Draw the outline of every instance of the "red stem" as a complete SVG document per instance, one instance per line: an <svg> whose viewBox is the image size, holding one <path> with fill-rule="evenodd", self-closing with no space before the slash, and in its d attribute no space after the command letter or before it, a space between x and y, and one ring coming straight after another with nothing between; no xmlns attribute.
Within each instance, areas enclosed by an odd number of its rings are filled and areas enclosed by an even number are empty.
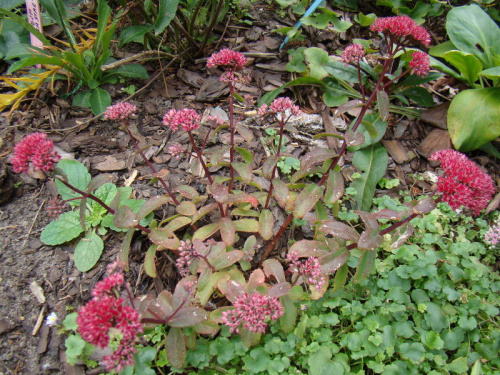
<svg viewBox="0 0 500 375"><path fill-rule="evenodd" d="M230 193L232 191L234 183L234 170L233 166L234 158L234 137L235 133L234 114L234 97L233 99L234 91L234 86L232 82L229 82L228 84L230 92L229 97L229 109L230 113L229 114L230 136L230 180L228 188Z"/></svg>
<svg viewBox="0 0 500 375"><path fill-rule="evenodd" d="M277 167L277 164L280 157L281 148L284 131L284 127L286 123L286 121L281 120L278 120L280 128L280 133L277 154L276 152L277 159L272 171L271 178L270 186L266 200L264 208L268 209L273 189L273 181Z"/></svg>

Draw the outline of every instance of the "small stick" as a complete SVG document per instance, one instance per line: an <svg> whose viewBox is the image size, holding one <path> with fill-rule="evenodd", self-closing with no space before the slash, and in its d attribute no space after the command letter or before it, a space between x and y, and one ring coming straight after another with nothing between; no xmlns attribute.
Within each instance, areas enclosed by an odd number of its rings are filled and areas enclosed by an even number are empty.
<svg viewBox="0 0 500 375"><path fill-rule="evenodd" d="M43 322L45 313L46 311L46 305L44 305L40 311L37 321L32 332L32 336L35 336L38 332Z"/></svg>

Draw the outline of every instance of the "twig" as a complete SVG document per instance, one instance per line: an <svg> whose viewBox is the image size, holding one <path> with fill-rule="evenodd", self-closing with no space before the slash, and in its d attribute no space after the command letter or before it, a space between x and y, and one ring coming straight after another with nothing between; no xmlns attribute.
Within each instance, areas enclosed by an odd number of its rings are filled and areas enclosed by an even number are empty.
<svg viewBox="0 0 500 375"><path fill-rule="evenodd" d="M43 322L45 313L46 311L46 305L44 305L40 311L37 321L32 332L32 336L35 336L38 332Z"/></svg>
<svg viewBox="0 0 500 375"><path fill-rule="evenodd" d="M151 55L157 55L158 57L162 56L167 57L174 59L176 58L176 56L166 52L157 50L148 50L122 59L106 65L101 66L101 71L106 71L111 70L134 61L143 60L146 56Z"/></svg>

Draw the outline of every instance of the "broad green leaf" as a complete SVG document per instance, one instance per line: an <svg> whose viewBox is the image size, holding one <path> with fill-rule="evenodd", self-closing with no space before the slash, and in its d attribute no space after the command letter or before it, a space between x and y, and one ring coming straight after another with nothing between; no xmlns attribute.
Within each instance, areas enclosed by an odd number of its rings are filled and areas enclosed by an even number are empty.
<svg viewBox="0 0 500 375"><path fill-rule="evenodd" d="M91 90L90 91L89 101L90 107L94 115L99 115L105 112L107 108L111 105L111 97L109 93L101 88L98 87Z"/></svg>
<svg viewBox="0 0 500 375"><path fill-rule="evenodd" d="M241 178L242 178L243 182L247 183L247 184L251 182L253 177L252 170L249 164L242 162L233 162L232 164L233 168L237 171Z"/></svg>
<svg viewBox="0 0 500 375"><path fill-rule="evenodd" d="M352 83L359 83L358 74L357 68L351 65L346 66L343 62L339 61L334 61L330 60L324 67L327 73L336 78L345 81Z"/></svg>
<svg viewBox="0 0 500 375"><path fill-rule="evenodd" d="M364 117L360 125L352 136L352 142L350 139L350 143L354 142L354 145L348 145L350 150L356 150L361 149L374 144L380 141L385 134L388 125L387 121L383 121L377 113L372 113L364 116ZM364 137L364 141L361 145L355 146L362 138L356 134L360 134Z"/></svg>
<svg viewBox="0 0 500 375"><path fill-rule="evenodd" d="M143 43L145 34L150 31L155 27L151 24L144 24L142 25L136 25L124 27L121 31L118 40L119 41L118 48L122 47L125 44L132 42Z"/></svg>
<svg viewBox="0 0 500 375"><path fill-rule="evenodd" d="M176 14L179 2L179 0L159 0L159 7L158 16L155 22L154 27L154 31L156 35L161 34L174 18Z"/></svg>
<svg viewBox="0 0 500 375"><path fill-rule="evenodd" d="M1 0L0 3L0 8L6 10L11 10L23 4L24 4L24 0Z"/></svg>
<svg viewBox="0 0 500 375"><path fill-rule="evenodd" d="M345 374L343 365L341 363L332 361L332 353L331 349L327 346L322 346L313 354L308 358L308 363L310 370L309 374L322 375L329 375L336 374L341 375Z"/></svg>
<svg viewBox="0 0 500 375"><path fill-rule="evenodd" d="M359 283L366 279L370 274L373 268L375 261L377 252L374 250L365 250L361 256L356 272L353 278L354 283Z"/></svg>
<svg viewBox="0 0 500 375"><path fill-rule="evenodd" d="M263 239L265 240L269 240L272 238L273 234L273 227L274 221L273 216L270 210L266 209L263 209L260 214L259 221L259 232Z"/></svg>
<svg viewBox="0 0 500 375"><path fill-rule="evenodd" d="M444 342L437 333L433 331L429 331L425 336L424 341L424 343L429 349L434 350L434 349L439 350L443 348L444 346Z"/></svg>
<svg viewBox="0 0 500 375"><path fill-rule="evenodd" d="M90 97L91 91L87 90L85 91L80 92L74 96L72 102L72 106L86 108L90 108Z"/></svg>
<svg viewBox="0 0 500 375"><path fill-rule="evenodd" d="M219 229L219 223L213 223L208 225L207 225L198 229L193 235L193 240L198 239L202 241L204 241L216 233Z"/></svg>
<svg viewBox="0 0 500 375"><path fill-rule="evenodd" d="M66 351L66 355L68 359L68 363L76 363L79 357L83 353L86 342L82 338L80 335L71 335L66 338L65 343Z"/></svg>
<svg viewBox="0 0 500 375"><path fill-rule="evenodd" d="M445 53L453 50L457 50L452 41L449 40L444 42L430 48L429 51L429 55L437 57L443 57Z"/></svg>
<svg viewBox="0 0 500 375"><path fill-rule="evenodd" d="M79 236L83 231L79 218L79 213L75 211L72 211L61 214L58 219L53 221L47 225L41 234L41 241L45 244L53 246L67 242Z"/></svg>
<svg viewBox="0 0 500 375"><path fill-rule="evenodd" d="M140 348L139 352L134 355L134 364L133 368L134 374L149 375L154 375L157 373L151 368L153 360L156 358L156 347L145 347L141 349ZM124 375L133 375L131 374L123 374L123 371L119 374ZM125 371L132 367L128 366Z"/></svg>
<svg viewBox="0 0 500 375"><path fill-rule="evenodd" d="M357 179L351 183L351 187L355 189L357 193L355 199L359 210L365 211L369 211L372 204L376 186L378 182L384 175L386 171L388 162L388 155L386 149L378 143L362 149L355 152L353 159L353 164L364 173Z"/></svg>
<svg viewBox="0 0 500 375"><path fill-rule="evenodd" d="M149 75L145 67L139 64L126 64L128 65L123 65L118 68L112 72L119 74L124 77L133 78L145 79L149 78Z"/></svg>
<svg viewBox="0 0 500 375"><path fill-rule="evenodd" d="M400 347L400 351L403 357L409 360L414 363L420 363L424 357L426 350L425 352L425 347L420 343L416 343L404 342Z"/></svg>
<svg viewBox="0 0 500 375"><path fill-rule="evenodd" d="M242 157L247 164L251 165L253 161L253 153L244 148L240 147L235 147L235 149Z"/></svg>
<svg viewBox="0 0 500 375"><path fill-rule="evenodd" d="M479 75L484 76L488 78L492 79L500 77L500 66L495 67L491 68L481 71L479 74Z"/></svg>
<svg viewBox="0 0 500 375"><path fill-rule="evenodd" d="M265 94L261 98L258 102L257 107L259 107L264 103L268 104L272 102L282 91L289 87L304 85L307 86L315 86L320 87L324 89L326 88L326 84L319 79L311 77L301 77L287 83L280 87L272 91Z"/></svg>
<svg viewBox="0 0 500 375"><path fill-rule="evenodd" d="M83 164L75 160L63 159L57 163L57 168L62 170L65 174L67 178L67 182L78 189L84 191L92 178ZM63 200L67 200L82 196L75 192L65 185L60 181L56 179L55 182L57 189ZM78 200L67 202L72 206L78 206L79 204Z"/></svg>
<svg viewBox="0 0 500 375"><path fill-rule="evenodd" d="M462 374L466 372L469 368L467 361L467 359L463 357L459 357L459 358L454 359L451 363L446 365L446 369L450 371L455 374Z"/></svg>
<svg viewBox="0 0 500 375"><path fill-rule="evenodd" d="M323 196L324 188L315 184L308 184L301 192L297 198L294 203L294 208L293 212L295 217L299 219L303 218L307 213L313 209L317 201Z"/></svg>
<svg viewBox="0 0 500 375"><path fill-rule="evenodd" d="M334 282L332 290L332 294L333 293L341 289L346 283L347 278L349 271L348 265L346 264L345 264L339 268L335 274Z"/></svg>
<svg viewBox="0 0 500 375"><path fill-rule="evenodd" d="M286 66L286 70L289 72L301 73L305 72L307 68L304 62L305 60L304 51L307 47L300 47L296 49L289 49L288 51L289 57L289 61Z"/></svg>
<svg viewBox="0 0 500 375"><path fill-rule="evenodd" d="M444 314L441 308L436 304L432 302L425 302L424 304L426 307L424 318L429 325L431 329L437 333L440 333L444 329L449 327L449 320Z"/></svg>
<svg viewBox="0 0 500 375"><path fill-rule="evenodd" d="M233 221L235 225L235 228L237 232L248 232L255 233L259 231L259 224L257 220L251 219L239 219L241 220L237 220Z"/></svg>
<svg viewBox="0 0 500 375"><path fill-rule="evenodd" d="M460 151L465 152L474 150L497 138L500 134L500 88L488 88L484 89L475 89L463 91L454 97L448 111L447 118L448 129L454 146Z"/></svg>
<svg viewBox="0 0 500 375"><path fill-rule="evenodd" d="M157 246L158 245L152 244L148 249L145 255L144 262L144 269L147 275L153 278L156 278L157 276L155 260L156 256Z"/></svg>
<svg viewBox="0 0 500 375"><path fill-rule="evenodd" d="M421 87L411 87L401 92L401 94L407 97L415 102L419 105L425 107L433 107L434 103L432 96L425 88Z"/></svg>
<svg viewBox="0 0 500 375"><path fill-rule="evenodd" d="M456 68L468 83L472 86L474 86L474 82L478 79L478 75L483 69L481 62L472 54L460 51L452 50L453 51L446 52L443 57L449 63Z"/></svg>
<svg viewBox="0 0 500 375"><path fill-rule="evenodd" d="M92 268L96 264L100 257L104 248L104 244L101 238L95 233L91 233L80 240L75 248L74 255L74 260L76 268L81 272L86 272Z"/></svg>
<svg viewBox="0 0 500 375"><path fill-rule="evenodd" d="M476 4L472 4L466 6L456 7L452 8L447 15L446 28L451 41L460 51L473 54L478 58L486 69L496 66L493 53L500 54L500 27L488 16L489 15Z"/></svg>
<svg viewBox="0 0 500 375"><path fill-rule="evenodd" d="M181 328L171 327L168 332L165 344L166 349L167 353L167 357L171 365L177 368L182 368L185 362L186 354L186 346L183 332Z"/></svg>

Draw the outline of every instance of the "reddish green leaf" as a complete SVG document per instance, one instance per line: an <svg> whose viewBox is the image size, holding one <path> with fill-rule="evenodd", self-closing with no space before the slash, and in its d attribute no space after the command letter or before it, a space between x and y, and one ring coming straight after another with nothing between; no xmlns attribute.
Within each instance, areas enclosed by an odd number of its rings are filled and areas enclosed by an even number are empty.
<svg viewBox="0 0 500 375"><path fill-rule="evenodd" d="M244 148L240 147L235 147L235 150L241 155L245 162L246 163L251 165L253 162L253 153Z"/></svg>
<svg viewBox="0 0 500 375"><path fill-rule="evenodd" d="M241 219L239 220L233 221L235 225L235 228L237 232L248 232L255 233L259 231L259 222L253 219Z"/></svg>
<svg viewBox="0 0 500 375"><path fill-rule="evenodd" d="M351 253L347 249L343 249L343 250L331 252L319 258L319 261L321 265L321 272L324 274L329 274L333 273L347 262Z"/></svg>
<svg viewBox="0 0 500 375"><path fill-rule="evenodd" d="M278 298L283 296L287 294L291 289L291 284L287 282L283 282L281 283L275 284L268 290L268 294L270 297L274 297Z"/></svg>
<svg viewBox="0 0 500 375"><path fill-rule="evenodd" d="M294 204L294 208L293 212L295 217L299 219L303 218L307 213L313 209L317 201L322 197L324 188L315 184L310 184L305 188L303 189L297 198Z"/></svg>
<svg viewBox="0 0 500 375"><path fill-rule="evenodd" d="M184 337L183 332L181 328L171 327L167 335L165 346L167 355L167 358L172 366L176 368L182 368L185 362L186 354L186 346Z"/></svg>
<svg viewBox="0 0 500 375"><path fill-rule="evenodd" d="M348 265L344 263L344 265L340 267L337 271L335 275L332 292L335 292L339 290L345 285L349 271Z"/></svg>
<svg viewBox="0 0 500 375"><path fill-rule="evenodd" d="M171 230L164 228L153 228L148 235L149 239L155 244L159 246L157 250L169 249L170 250L177 250L180 246L179 240L176 236Z"/></svg>
<svg viewBox="0 0 500 375"><path fill-rule="evenodd" d="M273 236L273 229L274 221L273 216L270 210L266 209L262 209L259 219L259 232L263 239L266 240L270 240Z"/></svg>
<svg viewBox="0 0 500 375"><path fill-rule="evenodd" d="M316 164L324 162L326 160L331 159L338 156L336 152L330 149L320 148L309 152L301 158L301 163L300 170L306 170Z"/></svg>
<svg viewBox="0 0 500 375"><path fill-rule="evenodd" d="M373 250L377 249L380 245L382 241L382 236L379 235L379 231L376 229L366 229L366 230L362 232L359 239L357 244L357 248L361 250Z"/></svg>
<svg viewBox="0 0 500 375"><path fill-rule="evenodd" d="M219 325L215 322L209 319L206 320L201 322L197 324L192 327L194 331L198 334L205 335L215 335L220 329Z"/></svg>
<svg viewBox="0 0 500 375"><path fill-rule="evenodd" d="M350 241L355 242L359 241L359 235L357 231L353 228L343 223L332 220L327 220L322 223L319 227L319 231L320 231L328 235Z"/></svg>
<svg viewBox="0 0 500 375"><path fill-rule="evenodd" d="M142 205L139 209L136 215L136 218L139 222L152 212L154 211L161 206L168 203L170 200L170 198L166 196L156 196L151 198Z"/></svg>
<svg viewBox="0 0 500 375"><path fill-rule="evenodd" d="M182 304L186 305L190 304L195 292L197 288L197 277L191 275L181 279L177 284L174 291L172 300L173 304L174 311Z"/></svg>
<svg viewBox="0 0 500 375"><path fill-rule="evenodd" d="M189 218L184 216L180 216L175 218L168 223L165 227L167 229L172 230L170 231L175 231L185 226L190 224L192 220Z"/></svg>
<svg viewBox="0 0 500 375"><path fill-rule="evenodd" d="M215 183L211 185L210 186L210 191L214 199L219 203L224 203L228 197L229 195L229 191L227 186L221 184L217 184Z"/></svg>
<svg viewBox="0 0 500 375"><path fill-rule="evenodd" d="M246 291L242 284L234 280L230 280L224 279L223 280L219 280L218 285L219 290L225 295L228 300L232 303L236 302L238 296L246 292Z"/></svg>
<svg viewBox="0 0 500 375"><path fill-rule="evenodd" d="M260 269L255 269L251 274L248 279L247 288L247 292L250 293L254 291L257 287L264 284L266 278L264 272Z"/></svg>
<svg viewBox="0 0 500 375"><path fill-rule="evenodd" d="M234 243L235 239L236 232L235 230L235 226L232 220L228 218L221 218L219 222L220 227L220 231L222 239L225 243L228 246L230 246Z"/></svg>
<svg viewBox="0 0 500 375"><path fill-rule="evenodd" d="M236 194L230 194L227 198L223 203L231 204L240 203L250 203L253 207L257 207L259 203L257 199L253 196L246 193L238 193Z"/></svg>
<svg viewBox="0 0 500 375"><path fill-rule="evenodd" d="M250 164L239 162L233 162L232 164L233 168L237 171L241 178L242 178L243 182L247 183L247 184L251 182L253 177L252 168L251 170Z"/></svg>
<svg viewBox="0 0 500 375"><path fill-rule="evenodd" d="M350 129L346 130L347 146L354 147L356 147L364 144L365 142L365 137L363 133L359 132L354 132Z"/></svg>
<svg viewBox="0 0 500 375"><path fill-rule="evenodd" d="M190 200L197 200L199 197L199 193L193 187L186 185L180 185L174 190L179 193L184 197Z"/></svg>
<svg viewBox="0 0 500 375"><path fill-rule="evenodd" d="M273 185L273 192L272 194L273 196L281 207L285 207L288 200L289 194L289 190L286 184L282 181L278 179L275 179L272 181Z"/></svg>
<svg viewBox="0 0 500 375"><path fill-rule="evenodd" d="M330 172L327 182L327 186L324 199L325 204L333 204L337 202L344 194L345 189L343 177L339 171L334 170Z"/></svg>
<svg viewBox="0 0 500 375"><path fill-rule="evenodd" d="M136 218L136 214L127 206L124 205L119 207L115 215L113 220L113 224L118 228L132 228L140 222Z"/></svg>
<svg viewBox="0 0 500 375"><path fill-rule="evenodd" d="M238 250L233 250L220 255L215 259L211 261L212 266L217 270L220 270L228 267L239 261L243 256L244 254L242 251Z"/></svg>
<svg viewBox="0 0 500 375"><path fill-rule="evenodd" d="M264 163L262 167L262 173L263 177L269 180L270 179L274 178L274 176L272 176L272 173L276 164L278 160L278 156L277 155L273 155L268 157L268 158Z"/></svg>
<svg viewBox="0 0 500 375"><path fill-rule="evenodd" d="M278 260L274 259L268 259L263 262L262 266L265 274L270 280L271 276L273 276L278 283L286 282L285 281L285 275L284 271L283 266Z"/></svg>
<svg viewBox="0 0 500 375"><path fill-rule="evenodd" d="M144 264L144 269L147 275L153 278L157 277L155 260L156 256L157 245L152 244L148 249L145 255Z"/></svg>
<svg viewBox="0 0 500 375"><path fill-rule="evenodd" d="M124 270L128 272L129 270L129 253L132 239L135 232L135 228L131 228L126 233L121 245L120 250L118 254L118 260L124 264L125 264Z"/></svg>
<svg viewBox="0 0 500 375"><path fill-rule="evenodd" d="M210 212L214 210L218 205L215 203L211 203L207 205L202 207L199 209L197 214L193 215L193 219L192 222L193 224Z"/></svg>
<svg viewBox="0 0 500 375"><path fill-rule="evenodd" d="M201 308L197 307L183 307L168 321L168 325L172 327L184 327L193 326L207 319L209 314Z"/></svg>
<svg viewBox="0 0 500 375"><path fill-rule="evenodd" d="M176 207L176 211L180 214L186 216L191 216L197 213L196 205L190 201L183 201Z"/></svg>
<svg viewBox="0 0 500 375"><path fill-rule="evenodd" d="M243 216L254 217L258 218L260 215L261 214L257 211L253 210L246 210L239 208L237 208L231 211L231 216Z"/></svg>
<svg viewBox="0 0 500 375"><path fill-rule="evenodd" d="M289 295L284 295L281 299L284 311L284 315L280 317L281 329L286 333L291 333L295 328L297 316L298 311L296 305Z"/></svg>
<svg viewBox="0 0 500 375"><path fill-rule="evenodd" d="M386 121L389 117L389 96L386 91L382 90L378 90L377 93L377 105L379 112L382 121Z"/></svg>
<svg viewBox="0 0 500 375"><path fill-rule="evenodd" d="M413 208L413 212L419 214L424 214L429 212L436 208L436 201L431 197L427 197L421 201Z"/></svg>
<svg viewBox="0 0 500 375"><path fill-rule="evenodd" d="M199 289L197 294L197 298L201 306L205 306L215 290L217 285L220 280L228 277L227 272L214 272L210 277L208 282L204 287Z"/></svg>
<svg viewBox="0 0 500 375"><path fill-rule="evenodd" d="M261 336L261 334L250 331L246 328L242 328L240 333L241 339L244 345L249 348L256 345L260 342Z"/></svg>
<svg viewBox="0 0 500 375"><path fill-rule="evenodd" d="M239 122L236 126L236 130L244 139L247 143L251 143L253 141L254 137L252 131L247 128L247 127L240 123Z"/></svg>
<svg viewBox="0 0 500 375"><path fill-rule="evenodd" d="M192 240L198 239L204 241L208 238L215 234L219 229L219 223L214 223L207 225L198 229L194 234Z"/></svg>
<svg viewBox="0 0 500 375"><path fill-rule="evenodd" d="M369 251L364 251L361 257L355 274L353 278L354 283L359 283L366 279L369 276L374 264L376 256L376 251L371 251L367 250Z"/></svg>
<svg viewBox="0 0 500 375"><path fill-rule="evenodd" d="M294 243L289 249L289 253L293 252L297 252L299 257L310 257L314 256L316 257L320 257L331 251L330 250L329 246L323 241L301 240Z"/></svg>

